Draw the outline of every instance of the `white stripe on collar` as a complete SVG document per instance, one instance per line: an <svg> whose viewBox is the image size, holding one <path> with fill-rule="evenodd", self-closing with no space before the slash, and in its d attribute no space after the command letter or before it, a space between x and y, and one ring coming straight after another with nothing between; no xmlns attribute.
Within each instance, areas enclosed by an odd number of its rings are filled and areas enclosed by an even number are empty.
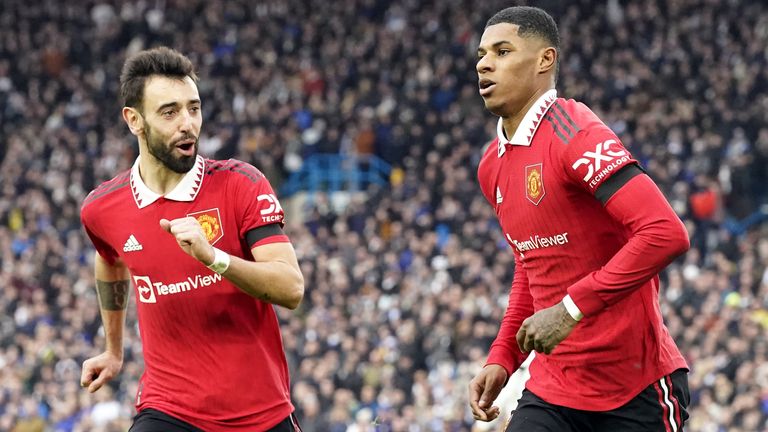
<svg viewBox="0 0 768 432"><path fill-rule="evenodd" d="M165 195L166 199L177 201L193 201L200 189L203 180L205 163L203 157L198 154L194 166L187 172L179 183L172 191ZM142 209L156 201L162 196L154 192L148 188L141 178L139 171L139 158L137 158L131 170L130 179L130 184L133 196L138 208Z"/></svg>
<svg viewBox="0 0 768 432"><path fill-rule="evenodd" d="M502 119L500 117L497 125L498 147L498 156L499 158L505 153L507 144L522 146L530 146L533 137L545 114L557 97L557 90L551 89L545 93L533 104L524 117L514 134L511 140L507 140L503 128Z"/></svg>

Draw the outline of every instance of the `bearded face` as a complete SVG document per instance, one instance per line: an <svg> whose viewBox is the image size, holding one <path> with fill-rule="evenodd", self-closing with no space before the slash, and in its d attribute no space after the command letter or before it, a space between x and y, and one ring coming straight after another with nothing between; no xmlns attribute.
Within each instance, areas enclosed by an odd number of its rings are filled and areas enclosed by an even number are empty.
<svg viewBox="0 0 768 432"><path fill-rule="evenodd" d="M175 139L166 137L159 133L147 123L145 123L145 134L149 153L162 163L166 167L174 172L182 174L187 172L194 166L198 150L198 137L194 136L191 132L185 133L182 136Z"/></svg>

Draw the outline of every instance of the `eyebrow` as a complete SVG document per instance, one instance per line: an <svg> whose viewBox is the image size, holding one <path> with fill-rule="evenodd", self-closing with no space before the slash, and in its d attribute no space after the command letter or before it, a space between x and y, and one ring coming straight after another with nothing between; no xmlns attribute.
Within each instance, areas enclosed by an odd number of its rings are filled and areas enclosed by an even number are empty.
<svg viewBox="0 0 768 432"><path fill-rule="evenodd" d="M506 40L502 40L502 41L495 42L495 43L491 45L491 48L496 48L504 44L508 44L512 45L514 44L510 41ZM478 47L478 51L484 51L485 49L481 47Z"/></svg>
<svg viewBox="0 0 768 432"><path fill-rule="evenodd" d="M156 111L158 112L162 111L167 108L175 107L179 106L179 102L171 102L163 104L159 107L158 107ZM191 105L195 104L199 104L201 103L200 99L192 99L187 102Z"/></svg>

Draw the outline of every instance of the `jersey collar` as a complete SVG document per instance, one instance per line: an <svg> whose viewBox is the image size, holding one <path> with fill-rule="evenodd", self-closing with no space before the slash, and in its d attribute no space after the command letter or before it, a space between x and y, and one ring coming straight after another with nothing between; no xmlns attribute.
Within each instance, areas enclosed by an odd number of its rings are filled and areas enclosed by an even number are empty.
<svg viewBox="0 0 768 432"><path fill-rule="evenodd" d="M172 191L165 195L166 199L177 201L193 201L195 198L201 186L203 180L205 163L203 157L198 154L194 166L185 175L176 187ZM140 209L146 207L162 197L148 188L141 178L139 171L139 158L137 158L131 170L130 179L130 185L135 202Z"/></svg>
<svg viewBox="0 0 768 432"><path fill-rule="evenodd" d="M550 107L557 97L557 93L555 89L550 89L539 98L531 107L525 115L514 134L511 140L507 140L505 136L501 118L500 117L497 125L498 147L498 156L499 158L506 152L506 144L522 146L530 146L533 137L542 119Z"/></svg>

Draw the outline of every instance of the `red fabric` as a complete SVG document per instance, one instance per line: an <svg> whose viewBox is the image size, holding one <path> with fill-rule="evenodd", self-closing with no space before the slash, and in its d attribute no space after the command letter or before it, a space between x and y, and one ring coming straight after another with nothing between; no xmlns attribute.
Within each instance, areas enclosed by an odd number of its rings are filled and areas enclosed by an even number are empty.
<svg viewBox="0 0 768 432"><path fill-rule="evenodd" d="M262 225L282 222L282 211L267 180L253 167L238 161L206 161L204 180L194 201L175 201L161 198L142 209L138 208L129 186L100 188L107 193L93 193L82 207L81 219L98 252L109 260L115 253L129 268L134 284L145 365L136 400L137 410L153 408L177 417L204 430L227 431L267 430L286 418L295 409L290 401L288 369L274 307L244 293L231 283L182 251L172 236L161 229L159 223L160 218L173 219L192 214L206 214L217 219L215 223L209 220L220 237L213 245L232 255L252 261L253 257L243 233ZM131 235L142 247L123 248ZM272 236L262 242L287 240L286 236Z"/></svg>
<svg viewBox="0 0 768 432"><path fill-rule="evenodd" d="M704 220L711 220L714 216L717 210L717 195L715 191L711 189L707 189L707 190L695 193L691 195L690 200L691 209L693 214L697 219Z"/></svg>
<svg viewBox="0 0 768 432"><path fill-rule="evenodd" d="M689 247L688 235L682 223L651 179L644 174L633 178L607 202L605 208L611 217L629 229L630 237L627 242L608 262L604 267L589 274L568 288L568 292L583 314L591 315L625 298L635 290L641 287Z"/></svg>
<svg viewBox="0 0 768 432"><path fill-rule="evenodd" d="M537 354L530 367L531 377L526 386L547 402L577 409L603 411L621 406L664 375L687 366L663 324L658 302L659 281L655 274L687 247L687 234L657 187L644 175L633 178L603 206L594 196L595 190L624 166L636 162L614 134L582 103L557 99L536 131L530 146L507 145L505 153L499 158L497 141L492 142L479 165L478 177L483 194L494 208L504 235L516 256L517 268L508 307L498 335L491 348L488 361L512 370L520 365L520 353L514 337L524 317L532 314L524 292L526 284L534 312L558 304L568 292L585 316L570 335L549 355Z"/></svg>
<svg viewBox="0 0 768 432"><path fill-rule="evenodd" d="M508 306L497 337L490 348L487 364L498 364L505 368L509 376L516 371L529 355L520 351L516 339L516 334L523 321L534 313L533 301L529 289L527 276L516 256L515 274L509 297Z"/></svg>

